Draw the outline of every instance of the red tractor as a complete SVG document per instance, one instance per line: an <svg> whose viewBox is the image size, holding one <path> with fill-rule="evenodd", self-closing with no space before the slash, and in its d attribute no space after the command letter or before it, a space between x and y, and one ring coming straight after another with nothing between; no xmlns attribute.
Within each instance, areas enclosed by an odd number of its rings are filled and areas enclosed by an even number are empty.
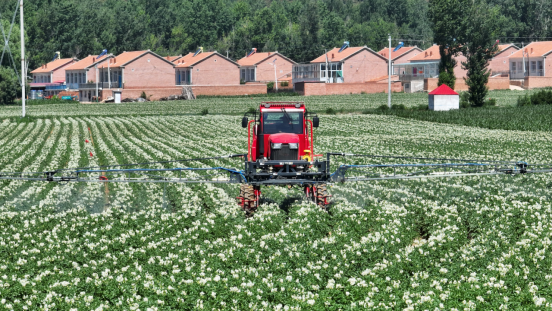
<svg viewBox="0 0 552 311"><path fill-rule="evenodd" d="M313 129L319 126L319 119L316 114L308 112L303 102L263 102L255 112L246 113L242 120L242 127L248 128L248 152L245 167L244 175L246 182L241 185L238 202L241 207L248 212L254 212L259 204L262 185L298 186L303 188L306 197L324 208L329 204L329 197L326 184L328 171L327 162L315 160L319 155L314 155Z"/></svg>

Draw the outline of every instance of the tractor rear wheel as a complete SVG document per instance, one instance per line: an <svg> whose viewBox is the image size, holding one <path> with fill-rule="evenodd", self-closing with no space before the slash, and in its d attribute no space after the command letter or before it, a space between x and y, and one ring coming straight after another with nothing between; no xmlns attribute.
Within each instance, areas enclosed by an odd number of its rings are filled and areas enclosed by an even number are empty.
<svg viewBox="0 0 552 311"><path fill-rule="evenodd" d="M246 213L247 216L252 216L257 209L258 199L255 187L251 185L245 184L241 184L240 189L240 195L238 198L238 203Z"/></svg>

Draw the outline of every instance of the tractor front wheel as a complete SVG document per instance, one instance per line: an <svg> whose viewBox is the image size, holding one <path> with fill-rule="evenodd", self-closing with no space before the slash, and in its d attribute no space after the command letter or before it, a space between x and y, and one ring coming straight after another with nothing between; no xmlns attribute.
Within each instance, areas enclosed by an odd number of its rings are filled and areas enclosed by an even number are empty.
<svg viewBox="0 0 552 311"><path fill-rule="evenodd" d="M238 198L238 203L245 212L248 217L253 215L256 210L258 206L260 195L260 187L255 187L251 185L245 184L240 185L240 194Z"/></svg>
<svg viewBox="0 0 552 311"><path fill-rule="evenodd" d="M306 186L304 190L306 196L309 201L313 202L325 210L326 210L330 203L329 197L330 198L331 197L328 192L326 184L318 184L320 185Z"/></svg>

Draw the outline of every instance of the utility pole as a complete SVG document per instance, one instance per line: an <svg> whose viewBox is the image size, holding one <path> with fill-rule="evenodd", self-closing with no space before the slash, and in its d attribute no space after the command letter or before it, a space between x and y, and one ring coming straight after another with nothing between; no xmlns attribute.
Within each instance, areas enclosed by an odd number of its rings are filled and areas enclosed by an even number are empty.
<svg viewBox="0 0 552 311"><path fill-rule="evenodd" d="M391 44L391 36L389 33L388 39L389 43L389 47L388 66L388 108L391 109L391 53L392 49Z"/></svg>
<svg viewBox="0 0 552 311"><path fill-rule="evenodd" d="M20 18L21 40L21 65L22 77L21 81L22 93L22 117L25 117L26 113L25 108L25 95L26 81L25 54L24 31L24 25L23 4L23 0L20 0Z"/></svg>
<svg viewBox="0 0 552 311"><path fill-rule="evenodd" d="M95 67L96 77L96 102L98 98L98 67L96 63Z"/></svg>
<svg viewBox="0 0 552 311"><path fill-rule="evenodd" d="M325 73L326 81L324 82L328 83L329 79L328 74L328 58L327 51L325 48L325 57L326 61L325 68Z"/></svg>
<svg viewBox="0 0 552 311"><path fill-rule="evenodd" d="M522 41L522 50L523 64L522 68L523 72L523 78L525 78L525 69L526 71L525 64L525 53L524 44Z"/></svg>
<svg viewBox="0 0 552 311"><path fill-rule="evenodd" d="M273 63L274 67L275 75L275 84L276 92L278 92L278 85L277 78L277 74L276 59L275 59Z"/></svg>
<svg viewBox="0 0 552 311"><path fill-rule="evenodd" d="M109 89L111 89L111 85L110 72L110 59L108 62L108 75Z"/></svg>

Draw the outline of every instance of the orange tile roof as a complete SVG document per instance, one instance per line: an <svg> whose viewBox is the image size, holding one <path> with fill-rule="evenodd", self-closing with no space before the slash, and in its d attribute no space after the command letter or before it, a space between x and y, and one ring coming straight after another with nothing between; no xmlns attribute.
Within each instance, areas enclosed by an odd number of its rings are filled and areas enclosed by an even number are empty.
<svg viewBox="0 0 552 311"><path fill-rule="evenodd" d="M264 52L256 53L248 57L247 56L237 61L237 63L241 66L252 66L256 65L260 63L266 59L275 55L277 55L293 63L295 63L293 60L289 59L276 51L277 52Z"/></svg>
<svg viewBox="0 0 552 311"><path fill-rule="evenodd" d="M108 63L110 64L105 63L100 66L97 67L99 68L107 68L108 66L111 68L117 68L123 66L127 63L143 55L149 51L132 51L130 52L124 52L114 57L114 63Z"/></svg>
<svg viewBox="0 0 552 311"><path fill-rule="evenodd" d="M89 55L89 56L77 62L76 62L69 66L64 69L66 70L83 70L88 67L94 64L95 58L96 60L97 55Z"/></svg>
<svg viewBox="0 0 552 311"><path fill-rule="evenodd" d="M531 43L522 49L519 50L511 55L509 56L512 58L522 58L523 56L523 51L525 51L528 55L528 57L540 57L545 56L551 52L552 52L552 41L545 41L543 42L535 42Z"/></svg>
<svg viewBox="0 0 552 311"><path fill-rule="evenodd" d="M396 51L392 51L394 50L394 47L392 47L391 56L392 60L394 60L399 57L409 52L414 49L417 49L421 51L421 49L414 47L408 46L410 47L403 47L400 49ZM387 59L388 59L389 48L384 48L377 53Z"/></svg>
<svg viewBox="0 0 552 311"><path fill-rule="evenodd" d="M41 67L34 70L30 73L48 73L53 71L70 63L74 62L74 59L70 58L65 58L67 59L57 59L51 62L47 63L45 68Z"/></svg>
<svg viewBox="0 0 552 311"><path fill-rule="evenodd" d="M500 45L499 43L498 48L499 53L501 51L502 51L507 48L511 46L512 46L512 44L508 44Z"/></svg>
<svg viewBox="0 0 552 311"><path fill-rule="evenodd" d="M415 56L409 60L410 62L415 61L435 61L440 60L440 56L439 47L438 45L434 45L432 46L421 53Z"/></svg>
<svg viewBox="0 0 552 311"><path fill-rule="evenodd" d="M173 62L183 57L184 56L181 55L177 56L168 56L164 58L171 62Z"/></svg>
<svg viewBox="0 0 552 311"><path fill-rule="evenodd" d="M363 49L365 49L370 50L366 47L348 47L340 53L339 52L340 48L335 48L313 60L311 63L325 63L326 61L326 56L324 55L328 55L327 57L329 62L335 62L344 60L349 57ZM334 56L333 58L331 57Z"/></svg>
<svg viewBox="0 0 552 311"><path fill-rule="evenodd" d="M210 56L216 53L217 52L203 52L195 56L193 55L196 53L190 53L177 60L175 64L176 64L176 68L184 68L192 66Z"/></svg>

